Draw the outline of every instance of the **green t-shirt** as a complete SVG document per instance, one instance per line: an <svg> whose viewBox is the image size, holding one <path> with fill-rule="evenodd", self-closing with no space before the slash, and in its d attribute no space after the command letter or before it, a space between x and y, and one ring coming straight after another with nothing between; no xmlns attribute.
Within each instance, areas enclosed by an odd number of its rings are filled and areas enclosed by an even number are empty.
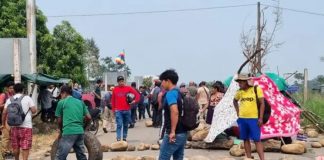
<svg viewBox="0 0 324 160"><path fill-rule="evenodd" d="M70 96L60 101L59 102L56 109L55 116L60 117L63 115L63 131L62 135L82 134L84 133L84 128L83 130L84 122L84 116L86 116L89 112L84 103L81 101L77 99Z"/></svg>

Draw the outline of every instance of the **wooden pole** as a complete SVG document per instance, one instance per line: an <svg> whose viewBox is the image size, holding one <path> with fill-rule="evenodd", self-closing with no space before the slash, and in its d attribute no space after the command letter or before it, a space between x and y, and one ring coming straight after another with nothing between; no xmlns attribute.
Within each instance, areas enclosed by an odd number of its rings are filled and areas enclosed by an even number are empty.
<svg viewBox="0 0 324 160"><path fill-rule="evenodd" d="M308 70L306 67L304 70L304 96L303 99L304 97L303 102L305 104L308 98Z"/></svg>
<svg viewBox="0 0 324 160"><path fill-rule="evenodd" d="M37 72L36 67L37 62L36 57L37 57L36 48L36 21L35 8L36 10L35 4L35 0L27 0L26 3L26 7L27 25L27 36L29 44L29 48L30 62L31 73L35 73Z"/></svg>
<svg viewBox="0 0 324 160"><path fill-rule="evenodd" d="M30 65L31 74L36 74L37 72L37 62L36 43L36 9L35 0L27 0L26 3L26 7L27 27L27 36L29 45L29 49ZM30 92L29 92L36 106L37 106L37 96L38 98L37 91L36 84L29 84L28 87Z"/></svg>
<svg viewBox="0 0 324 160"><path fill-rule="evenodd" d="M13 55L14 59L13 57L14 65L14 82L17 83L21 83L21 68L20 53L21 53L20 50L20 40L16 38L12 41L14 42L13 45Z"/></svg>
<svg viewBox="0 0 324 160"><path fill-rule="evenodd" d="M107 93L108 89L108 72L104 72L104 76L105 86L105 90Z"/></svg>
<svg viewBox="0 0 324 160"><path fill-rule="evenodd" d="M261 15L260 6L260 2L258 2L257 5L257 46L256 50L260 50L261 48ZM263 72L261 71L262 67L262 54L260 54L262 53L258 54L257 59L257 69L258 73L259 73Z"/></svg>

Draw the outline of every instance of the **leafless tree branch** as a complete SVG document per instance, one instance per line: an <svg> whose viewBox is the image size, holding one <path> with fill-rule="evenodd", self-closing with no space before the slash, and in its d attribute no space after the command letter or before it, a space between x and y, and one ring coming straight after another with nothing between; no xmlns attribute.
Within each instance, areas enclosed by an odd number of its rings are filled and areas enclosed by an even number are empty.
<svg viewBox="0 0 324 160"><path fill-rule="evenodd" d="M264 7L261 11L261 16L262 20L260 28L261 32L261 40L260 38L261 48L264 50L260 53L262 59L268 54L272 52L277 49L285 43L281 42L276 42L275 44L275 35L279 29L282 23L281 20L282 10L279 8L280 2L279 0L273 0L277 5L278 7L273 10L272 13L275 17L273 21L273 26L269 31L268 21L265 14L269 9L268 7ZM255 35L257 34L257 30L255 26L252 26L246 33L243 29L241 36L241 41L240 39L242 50L243 50L243 54L246 58L250 57L256 50L257 48L257 41ZM249 64L249 68L250 72L255 74L257 71L258 58L255 58L251 60ZM262 62L261 64L261 68L263 68L267 65L265 60L261 60Z"/></svg>

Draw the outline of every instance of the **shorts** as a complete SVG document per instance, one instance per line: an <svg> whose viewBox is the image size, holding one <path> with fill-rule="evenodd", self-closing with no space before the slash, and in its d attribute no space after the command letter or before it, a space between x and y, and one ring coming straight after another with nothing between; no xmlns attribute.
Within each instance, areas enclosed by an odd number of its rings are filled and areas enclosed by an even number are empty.
<svg viewBox="0 0 324 160"><path fill-rule="evenodd" d="M239 129L240 135L240 139L245 140L253 140L255 142L259 142L260 140L261 130L259 126L258 125L258 119L254 118L239 118L237 122L238 122Z"/></svg>
<svg viewBox="0 0 324 160"><path fill-rule="evenodd" d="M32 128L13 127L12 127L10 133L11 144L13 149L21 149L26 150L31 149L32 145Z"/></svg>

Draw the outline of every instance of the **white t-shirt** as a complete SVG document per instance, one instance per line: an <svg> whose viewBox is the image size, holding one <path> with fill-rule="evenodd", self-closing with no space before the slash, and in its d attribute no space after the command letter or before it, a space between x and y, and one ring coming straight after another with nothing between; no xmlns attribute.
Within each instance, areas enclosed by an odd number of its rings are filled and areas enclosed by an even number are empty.
<svg viewBox="0 0 324 160"><path fill-rule="evenodd" d="M25 97L21 100L22 106L24 113L28 113L26 112L29 110L28 114L27 114L23 123L19 126L18 127L28 128L32 128L32 115L31 110L28 109L31 109L33 107L35 107L35 105L31 97L25 95ZM5 106L5 110L7 107L11 102L9 98L6 102ZM14 99L17 98L21 97L23 95L21 94L17 94L13 96Z"/></svg>

